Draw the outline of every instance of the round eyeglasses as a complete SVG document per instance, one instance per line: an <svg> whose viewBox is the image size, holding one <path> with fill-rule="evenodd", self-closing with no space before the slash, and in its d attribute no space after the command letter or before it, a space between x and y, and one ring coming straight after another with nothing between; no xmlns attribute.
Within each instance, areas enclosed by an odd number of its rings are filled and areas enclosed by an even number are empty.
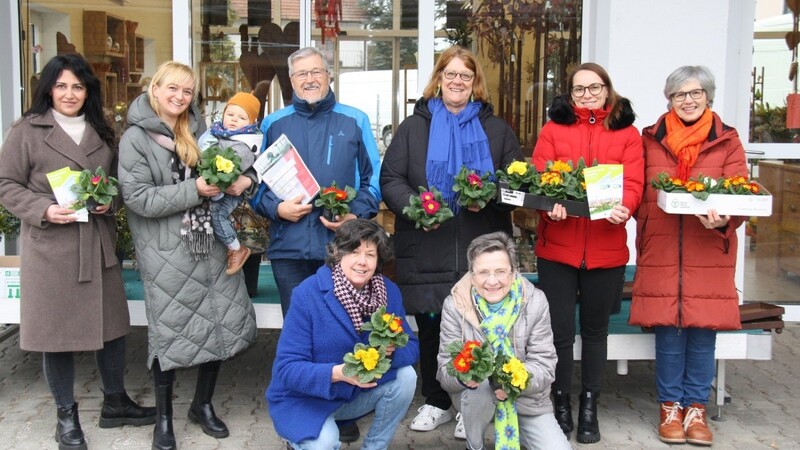
<svg viewBox="0 0 800 450"><path fill-rule="evenodd" d="M672 100L678 102L682 102L686 100L687 95L693 99L698 100L702 97L705 92L705 89L696 89L686 92L676 92L670 96Z"/></svg>
<svg viewBox="0 0 800 450"><path fill-rule="evenodd" d="M603 84L595 83L588 86L584 86L578 85L573 87L571 91L572 95L576 97L582 97L587 90L592 95L598 95L602 90L606 86Z"/></svg>
<svg viewBox="0 0 800 450"><path fill-rule="evenodd" d="M459 76L463 81L467 82L471 81L474 77L474 73L467 72L445 71L443 73L446 79L452 80Z"/></svg>

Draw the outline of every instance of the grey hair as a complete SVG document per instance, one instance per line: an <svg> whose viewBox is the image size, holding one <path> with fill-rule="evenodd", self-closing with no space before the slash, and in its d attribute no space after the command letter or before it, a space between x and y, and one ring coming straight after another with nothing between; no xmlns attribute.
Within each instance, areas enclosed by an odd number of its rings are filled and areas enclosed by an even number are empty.
<svg viewBox="0 0 800 450"><path fill-rule="evenodd" d="M304 47L292 53L287 59L289 71L289 75L290 77L294 74L293 65L296 60L305 58L316 55L320 57L323 63L325 71L330 74L331 73L331 69L324 54L316 47Z"/></svg>
<svg viewBox="0 0 800 450"><path fill-rule="evenodd" d="M679 91L680 87L690 80L696 80L705 92L708 100L708 105L712 107L716 88L714 75L706 66L681 66L670 74L667 78L664 89L664 94L668 101L668 110L670 107L671 96Z"/></svg>
<svg viewBox="0 0 800 450"><path fill-rule="evenodd" d="M509 258L514 273L518 270L518 266L516 248L516 244L513 238L504 232L499 231L482 235L475 238L468 247L467 252L468 266L470 271L472 271L474 259L483 254L498 251L504 251Z"/></svg>

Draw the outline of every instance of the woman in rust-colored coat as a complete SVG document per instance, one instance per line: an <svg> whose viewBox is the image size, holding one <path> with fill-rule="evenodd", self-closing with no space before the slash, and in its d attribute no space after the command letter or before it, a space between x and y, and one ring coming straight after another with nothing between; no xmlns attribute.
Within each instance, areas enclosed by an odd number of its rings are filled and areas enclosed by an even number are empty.
<svg viewBox="0 0 800 450"><path fill-rule="evenodd" d="M711 445L713 437L707 426L705 408L714 374L716 331L740 329L738 298L734 282L737 242L736 230L746 217L721 216L712 208L705 216L667 214L656 205L657 190L647 185L642 203L635 217L637 221L637 265L630 319L631 324L654 328L656 337L656 382L661 411L659 438L668 443L688 442L701 445ZM645 180L653 180L661 171L683 180L701 175L715 178L747 175L746 157L736 130L724 124L711 109L715 92L714 77L707 68L700 66L685 66L677 69L667 79L664 93L671 109L653 125L643 130L646 167Z"/></svg>
<svg viewBox="0 0 800 450"><path fill-rule="evenodd" d="M46 174L67 167L74 171L88 169L93 171L99 166L112 175L116 173L116 154L113 131L103 120L100 84L83 58L77 54L53 57L45 66L30 109L11 128L0 152L0 202L21 220L21 322L20 345L23 350L43 352L43 371L57 406L56 438L60 448L86 449L86 443L80 426L73 388L74 382L73 351L95 351L105 396L98 425L102 428L155 423L155 408L141 408L128 397L124 389L125 337L129 331L129 316L120 267L115 254L116 231L113 205L100 206L85 222L78 222L74 211L58 206Z"/></svg>

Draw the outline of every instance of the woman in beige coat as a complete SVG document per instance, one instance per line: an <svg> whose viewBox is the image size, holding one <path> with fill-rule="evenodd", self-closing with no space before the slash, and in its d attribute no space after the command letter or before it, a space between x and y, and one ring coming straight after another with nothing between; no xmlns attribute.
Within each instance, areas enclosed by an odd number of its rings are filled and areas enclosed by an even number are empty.
<svg viewBox="0 0 800 450"><path fill-rule="evenodd" d="M547 300L544 293L519 274L514 240L503 231L480 235L472 241L467 250L468 273L452 288L451 295L444 300L441 325L437 378L443 388L450 394L454 404L459 411L458 434L462 433L467 441L467 449L480 450L484 448L485 431L491 421L495 421L495 448L520 448L520 443L530 450L543 449L569 450L570 445L556 422L550 397L550 386L555 376L556 356ZM447 347L454 342L464 343L468 341L488 342L495 353L515 357L524 364L529 376L519 396L512 404L508 392L488 379L480 383L473 381L464 383L448 373L447 367L451 359Z"/></svg>
<svg viewBox="0 0 800 450"><path fill-rule="evenodd" d="M103 119L100 84L83 58L78 55L55 56L45 66L30 109L11 128L0 152L0 202L21 220L21 328L20 345L23 350L43 352L44 375L57 405L57 427L55 437L61 449L86 449L86 444L80 424L73 390L74 380L73 351L95 351L103 385L104 399L99 424L101 428L155 423L155 408L141 408L128 397L124 389L125 337L129 331L129 316L119 264L115 255L115 232L114 204L102 206L90 214L87 222L78 222L74 211L58 206L46 174L67 167L74 171L101 167L113 175L116 171L116 154L113 131Z"/></svg>

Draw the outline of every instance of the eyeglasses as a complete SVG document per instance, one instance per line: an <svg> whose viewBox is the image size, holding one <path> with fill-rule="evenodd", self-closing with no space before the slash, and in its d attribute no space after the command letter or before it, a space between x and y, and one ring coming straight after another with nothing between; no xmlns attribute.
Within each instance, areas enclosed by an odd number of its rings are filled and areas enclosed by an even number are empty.
<svg viewBox="0 0 800 450"><path fill-rule="evenodd" d="M697 89L687 92L678 92L674 93L670 96L672 100L677 102L681 102L685 101L687 95L693 99L698 100L702 97L705 92L705 89Z"/></svg>
<svg viewBox="0 0 800 450"><path fill-rule="evenodd" d="M471 272L477 281L482 283L489 280L493 275L496 280L501 281L506 281L513 272L508 269L499 269L493 272L485 270L478 272Z"/></svg>
<svg viewBox="0 0 800 450"><path fill-rule="evenodd" d="M299 80L304 80L309 78L309 76L315 79L319 79L328 74L326 70L314 69L310 71L302 71L296 72L291 76Z"/></svg>
<svg viewBox="0 0 800 450"><path fill-rule="evenodd" d="M443 73L446 79L452 80L459 76L463 81L467 82L471 81L474 77L474 73L467 72L445 71Z"/></svg>
<svg viewBox="0 0 800 450"><path fill-rule="evenodd" d="M596 95L600 93L605 86L604 84L596 83L587 86L589 87L578 85L573 87L571 91L572 95L576 97L580 97L584 96L586 90L588 90L591 95Z"/></svg>

